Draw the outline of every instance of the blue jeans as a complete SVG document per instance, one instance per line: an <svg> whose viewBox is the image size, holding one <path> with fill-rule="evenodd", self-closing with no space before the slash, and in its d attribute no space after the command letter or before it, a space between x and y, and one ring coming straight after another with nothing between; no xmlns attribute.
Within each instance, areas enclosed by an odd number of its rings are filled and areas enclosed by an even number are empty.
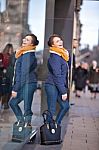
<svg viewBox="0 0 99 150"><path fill-rule="evenodd" d="M47 96L47 101L48 109L52 114L54 116L56 112L56 103L58 102L60 106L60 109L56 117L56 122L57 124L61 124L61 122L64 116L69 109L69 101L68 100L64 101L63 101L61 96L57 88L56 87L56 86L49 84L45 84L45 89Z"/></svg>
<svg viewBox="0 0 99 150"><path fill-rule="evenodd" d="M33 114L31 109L33 98L34 93L37 88L37 83L28 83L24 85L17 93L17 97L13 98L10 99L9 104L13 111L17 119L18 120L27 122L31 123L32 116ZM24 115L22 112L21 107L20 109L19 104L23 99L24 101Z"/></svg>

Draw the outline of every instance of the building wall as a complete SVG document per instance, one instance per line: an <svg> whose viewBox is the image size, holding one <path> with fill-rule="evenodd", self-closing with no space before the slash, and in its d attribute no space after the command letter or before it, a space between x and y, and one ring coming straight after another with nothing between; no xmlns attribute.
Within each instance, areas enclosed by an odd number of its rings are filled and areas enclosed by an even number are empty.
<svg viewBox="0 0 99 150"><path fill-rule="evenodd" d="M62 36L64 40L64 47L68 49L71 53L72 45L73 31L73 27L74 11L74 0L61 0L63 1L57 0L49 0L51 1L46 1L46 11L45 28L45 36L44 53L43 58L44 64L43 64L45 69L46 67L47 59L49 55L47 42L50 35L54 33L58 34ZM43 72L44 73L44 77L45 79L46 75L47 72ZM47 70L46 68L45 70Z"/></svg>

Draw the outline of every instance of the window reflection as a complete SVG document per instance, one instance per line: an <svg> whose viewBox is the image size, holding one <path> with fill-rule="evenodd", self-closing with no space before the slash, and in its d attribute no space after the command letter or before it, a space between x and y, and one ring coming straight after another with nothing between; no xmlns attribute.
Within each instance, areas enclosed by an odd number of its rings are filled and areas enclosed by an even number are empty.
<svg viewBox="0 0 99 150"><path fill-rule="evenodd" d="M29 7L29 13L28 22L30 26L30 30L35 34L38 36L40 42L38 47L37 50L43 50L44 46L44 39L45 23L45 18L46 4L46 0L41 0L43 1L39 0L30 0Z"/></svg>
<svg viewBox="0 0 99 150"><path fill-rule="evenodd" d="M0 12L3 12L6 8L6 0L0 0Z"/></svg>

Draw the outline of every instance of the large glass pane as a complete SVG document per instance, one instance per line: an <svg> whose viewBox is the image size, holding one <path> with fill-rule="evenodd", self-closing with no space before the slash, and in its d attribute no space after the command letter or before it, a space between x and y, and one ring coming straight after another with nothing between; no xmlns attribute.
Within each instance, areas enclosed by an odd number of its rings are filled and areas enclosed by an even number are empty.
<svg viewBox="0 0 99 150"><path fill-rule="evenodd" d="M6 0L0 0L0 12L3 12L5 10L6 6Z"/></svg>
<svg viewBox="0 0 99 150"><path fill-rule="evenodd" d="M39 50L43 50L44 46L44 39L45 23L45 14L46 0L30 0L29 7L29 15L28 22L30 26L31 31L35 34L36 34L39 40L39 46L36 48Z"/></svg>

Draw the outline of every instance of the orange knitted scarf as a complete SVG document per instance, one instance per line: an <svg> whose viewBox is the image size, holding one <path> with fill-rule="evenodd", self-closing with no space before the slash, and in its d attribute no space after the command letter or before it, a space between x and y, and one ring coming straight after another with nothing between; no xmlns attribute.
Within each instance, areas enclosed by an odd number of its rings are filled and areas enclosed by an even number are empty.
<svg viewBox="0 0 99 150"><path fill-rule="evenodd" d="M69 55L68 51L64 48L51 47L50 46L50 51L53 51L57 53L66 61L70 60L69 59Z"/></svg>
<svg viewBox="0 0 99 150"><path fill-rule="evenodd" d="M18 51L16 53L15 57L18 58L26 52L31 51L29 50L33 50L33 53L35 51L36 47L37 46L35 46L29 45L31 46L26 46L20 47Z"/></svg>

